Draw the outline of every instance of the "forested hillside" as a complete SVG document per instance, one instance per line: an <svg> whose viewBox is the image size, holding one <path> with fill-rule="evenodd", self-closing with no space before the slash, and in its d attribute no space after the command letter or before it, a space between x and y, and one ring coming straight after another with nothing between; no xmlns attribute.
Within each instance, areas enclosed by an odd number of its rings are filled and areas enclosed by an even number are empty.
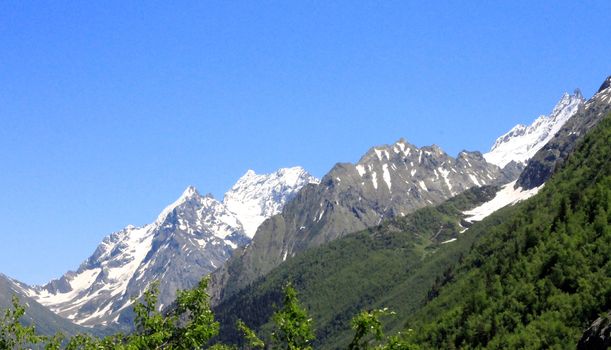
<svg viewBox="0 0 611 350"><path fill-rule="evenodd" d="M460 238L458 242L442 243L459 236L464 224L462 212L494 197L498 187L482 187L469 190L437 207L427 207L401 218L390 220L379 226L344 237L327 245L311 249L289 260L259 280L214 309L220 322L222 340L232 342L240 341L241 337L234 325L238 318L257 329L269 327L270 317L281 300L281 290L284 283L291 282L300 292L300 298L313 316L317 336L314 344L318 347L347 346L353 334L349 321L361 310L377 307L390 307L403 317L419 308L438 277L451 272L448 268L458 261L462 252L470 247L471 239ZM387 320L399 330L402 324L397 318Z"/></svg>
<svg viewBox="0 0 611 350"><path fill-rule="evenodd" d="M396 311L396 316L387 320L387 331L397 331L405 327L417 329L417 342L427 348L514 348L519 347L546 348L557 346L573 348L586 328L598 315L610 309L611 285L609 214L610 192L610 119L608 116L586 139L539 195L528 201L499 211L458 236L457 241L446 244L439 243L458 234L462 211L494 194L492 188L470 191L434 208L425 208L405 217L309 251L288 261L268 275L216 308L224 340L234 341L240 338L233 325L238 317L256 328L266 329L275 304L281 300L280 287L287 281L293 282L313 316L317 333L316 345L321 348L345 348L352 337L349 321L359 310L388 307Z"/></svg>
<svg viewBox="0 0 611 350"><path fill-rule="evenodd" d="M409 327L417 330L418 342L428 348L485 348L574 349L584 331L593 320L611 309L611 183L611 117L607 115L568 159L563 168L546 185L539 195L517 206L512 213L507 213L499 225L492 227L478 241L463 261L455 275L431 302L410 318Z"/></svg>

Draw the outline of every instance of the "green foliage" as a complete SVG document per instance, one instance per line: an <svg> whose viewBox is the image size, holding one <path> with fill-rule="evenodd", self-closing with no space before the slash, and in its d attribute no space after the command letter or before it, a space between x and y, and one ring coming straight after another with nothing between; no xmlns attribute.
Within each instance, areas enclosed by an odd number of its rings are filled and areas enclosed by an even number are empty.
<svg viewBox="0 0 611 350"><path fill-rule="evenodd" d="M463 211L492 198L497 189L492 186L470 190L438 207L424 208L398 219L386 222L379 226L365 231L349 235L325 245L311 249L286 261L270 273L216 307L215 312L221 325L221 339L226 342L237 343L243 336L234 331L236 320L240 318L260 334L267 334L274 326L269 322L274 312L273 305L282 303L283 295L279 291L288 280L299 290L300 299L316 323L316 340L311 344L316 348L346 348L351 341L353 332L350 326L351 319L362 310L390 307L400 315L405 315L420 307L435 279L457 261L469 245L470 239L462 239L451 244L439 244L459 234L465 228L460 225ZM388 319L386 332L399 331L403 324L400 317Z"/></svg>
<svg viewBox="0 0 611 350"><path fill-rule="evenodd" d="M198 287L191 290L180 291L177 295L175 317L182 315L186 315L190 321L183 327L176 328L174 339L176 344L176 349L194 349L200 347L208 342L212 337L217 336L219 329L219 324L215 320L209 302L209 297L206 291L209 279L205 278L200 281Z"/></svg>
<svg viewBox="0 0 611 350"><path fill-rule="evenodd" d="M25 315L25 308L20 304L17 297L13 295L12 302L12 309L7 309L1 317L0 322L0 349L18 349L25 348L30 344L40 343L44 338L37 336L33 326L24 326L20 323L20 319Z"/></svg>
<svg viewBox="0 0 611 350"><path fill-rule="evenodd" d="M129 339L129 345L137 349L149 349L170 348L176 331L177 316L172 315L165 318L157 308L158 283L155 282L144 294L143 298L143 302L134 302L135 322L136 329Z"/></svg>
<svg viewBox="0 0 611 350"><path fill-rule="evenodd" d="M314 338L314 333L312 327L312 320L305 309L299 305L297 297L297 291L293 288L291 284L287 284L284 289L284 301L282 309L276 312L273 316L276 328L272 334L272 337L279 348L290 350L301 350L312 349L311 342Z"/></svg>
<svg viewBox="0 0 611 350"><path fill-rule="evenodd" d="M385 315L393 315L396 313L388 311L387 307L386 309L378 309L370 311L363 311L353 318L351 322L352 324L352 328L355 332L355 335L348 348L351 350L368 349L372 340L381 341L384 335L381 322L379 317ZM366 336L370 334L373 334L373 339L368 340Z"/></svg>
<svg viewBox="0 0 611 350"><path fill-rule="evenodd" d="M6 310L0 321L0 350L25 349L35 344L48 350L64 349L69 350L125 350L175 349L179 350L198 349L231 350L234 346L218 343L210 345L210 340L218 334L219 324L215 320L209 304L209 297L206 292L208 279L204 277L197 287L191 290L179 291L171 312L163 313L157 309L157 299L158 287L155 282L144 294L141 301L134 301L135 331L130 335L117 334L101 339L88 335L80 334L67 339L63 334L58 334L53 337L44 337L36 335L35 328L23 326L19 320L25 313L25 308L20 305L16 297L13 298L13 310ZM296 290L289 284L284 290L284 305L273 317L277 327L272 335L277 349L300 350L312 349L310 343L313 339L312 321L305 310L299 304ZM264 348L266 344L240 320L236 325L244 334L250 348Z"/></svg>
<svg viewBox="0 0 611 350"><path fill-rule="evenodd" d="M545 186L539 195L503 214L501 223L491 227L480 238L458 268L453 280L439 289L436 297L410 320L417 325L417 341L428 348L555 349L574 348L584 330L601 312L611 309L611 149L611 118L607 117L589 134L563 167Z"/></svg>
<svg viewBox="0 0 611 350"><path fill-rule="evenodd" d="M405 334L399 333L396 335L388 337L384 340L384 335L382 323L380 319L381 316L394 316L397 314L393 311L389 311L387 307L383 309L377 309L370 311L363 311L352 319L352 327L355 332L354 338L348 347L349 350L364 350L368 349L387 350L419 350L422 348L414 343L414 335L413 330L409 329Z"/></svg>
<svg viewBox="0 0 611 350"><path fill-rule="evenodd" d="M167 315L157 309L157 283L153 284L143 295L142 301L135 301L133 306L135 315L135 331L127 336L119 333L102 339L88 335L80 334L68 339L61 334L51 337L44 337L36 335L33 327L23 327L19 321L26 311L14 297L13 301L14 310L7 310L0 321L0 349L23 349L33 345L38 344L49 350L61 349L74 350L89 350L122 349L129 350L172 349L181 350L206 348L211 339L218 334L219 325L214 320L206 291L208 279L204 277L196 288L178 292L175 306ZM221 344L214 344L208 349L231 349L231 347Z"/></svg>
<svg viewBox="0 0 611 350"><path fill-rule="evenodd" d="M203 278L197 287L191 290L179 291L177 295L175 307L166 315L157 310L157 285L155 284L144 293L144 302L135 302L134 309L136 315L135 322L136 328L135 332L126 338L125 345L128 349L176 349L180 350L204 348L208 343L218 332L218 323L214 321L214 316L210 308L207 292L208 278Z"/></svg>
<svg viewBox="0 0 611 350"><path fill-rule="evenodd" d="M264 342L257 336L255 332L250 329L242 320L237 320L236 326L242 333L246 341L246 347L250 349L255 349L259 348L263 349L265 346Z"/></svg>

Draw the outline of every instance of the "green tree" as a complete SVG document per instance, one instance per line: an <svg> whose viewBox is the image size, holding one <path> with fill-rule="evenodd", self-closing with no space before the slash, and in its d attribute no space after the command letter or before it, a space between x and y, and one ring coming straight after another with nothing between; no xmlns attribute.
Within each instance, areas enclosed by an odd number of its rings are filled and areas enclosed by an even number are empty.
<svg viewBox="0 0 611 350"><path fill-rule="evenodd" d="M176 349L195 349L200 348L209 342L211 338L217 335L219 331L219 323L214 320L214 315L210 307L209 297L206 291L209 279L204 277L199 283L197 287L191 290L180 291L177 296L176 302L177 306L173 317L181 319L185 318L189 321L182 327L177 328L174 335Z"/></svg>
<svg viewBox="0 0 611 350"><path fill-rule="evenodd" d="M204 278L199 283L197 287L191 290L178 291L175 306L169 313L164 314L157 309L158 284L156 283L144 293L144 302L135 302L134 309L136 316L135 321L136 329L134 333L128 336L126 344L128 349L176 349L180 350L193 349L202 349L207 345L211 338L217 335L219 330L219 324L215 321L209 302L209 297L206 291L208 283L208 278Z"/></svg>
<svg viewBox="0 0 611 350"><path fill-rule="evenodd" d="M32 344L36 344L40 343L45 339L42 337L37 335L33 326L24 326L20 323L20 319L25 315L25 308L20 304L19 299L15 296L12 297L12 309L6 309L0 319L0 349L5 350L20 349L25 348Z"/></svg>
<svg viewBox="0 0 611 350"><path fill-rule="evenodd" d="M311 342L314 338L314 333L312 327L312 320L305 309L301 307L297 298L297 292L289 282L284 289L284 303L282 309L276 312L273 316L273 320L275 324L275 329L272 334L272 337L279 348L290 350L299 350L312 349Z"/></svg>
<svg viewBox="0 0 611 350"><path fill-rule="evenodd" d="M384 339L383 325L380 319L383 316L394 316L395 312L391 311L387 308L368 311L362 311L351 320L352 328L355 332L354 338L349 345L349 350L373 349L386 350L418 350L421 348L413 343L413 329L408 329L406 333L399 333Z"/></svg>
<svg viewBox="0 0 611 350"><path fill-rule="evenodd" d="M255 332L250 329L242 320L238 320L236 324L237 328L241 331L246 341L247 348L254 349L261 348L261 349L265 348L264 342L257 336Z"/></svg>
<svg viewBox="0 0 611 350"><path fill-rule="evenodd" d="M301 306L297 297L297 292L293 286L289 283L283 288L284 300L282 308L275 313L272 317L275 326L272 336L274 347L272 348L291 350L308 350L312 349L311 342L315 339L312 327L312 320L305 309ZM261 348L265 348L265 343L242 321L238 320L236 326L244 336L246 341L247 347L252 349Z"/></svg>

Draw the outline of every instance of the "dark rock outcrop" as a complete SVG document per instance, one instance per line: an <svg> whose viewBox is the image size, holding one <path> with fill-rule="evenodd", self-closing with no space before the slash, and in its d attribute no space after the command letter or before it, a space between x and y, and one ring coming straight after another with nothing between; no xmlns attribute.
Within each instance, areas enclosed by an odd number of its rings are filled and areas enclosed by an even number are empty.
<svg viewBox="0 0 611 350"><path fill-rule="evenodd" d="M577 350L606 350L611 348L611 311L609 311L606 316L601 317L595 320L589 328L584 333L577 346Z"/></svg>

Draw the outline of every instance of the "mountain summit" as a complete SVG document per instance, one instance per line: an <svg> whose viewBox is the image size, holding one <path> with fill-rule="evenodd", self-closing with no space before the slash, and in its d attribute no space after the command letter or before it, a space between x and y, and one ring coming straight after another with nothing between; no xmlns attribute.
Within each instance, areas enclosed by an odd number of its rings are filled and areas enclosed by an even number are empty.
<svg viewBox="0 0 611 350"><path fill-rule="evenodd" d="M518 124L505 134L499 137L489 152L484 154L485 159L490 163L494 164L502 168L512 161L517 163L523 165L539 151L561 128L585 103L585 99L578 88L572 95L565 93L548 116L543 115L538 118L529 126Z"/></svg>
<svg viewBox="0 0 611 350"><path fill-rule="evenodd" d="M70 271L60 278L45 285L24 290L28 295L54 312L80 325L88 326L109 325L115 323L130 323L132 298L139 298L152 281L159 281L159 306L169 305L175 298L177 290L191 288L204 276L222 265L233 253L234 249L246 245L260 222L280 211L284 205L305 184L318 181L301 167L282 169L268 175L257 175L251 169L226 193L224 202L217 201L211 194L203 196L192 186L187 187L180 197L161 212L153 223L139 227L129 226L106 237L91 256L75 271Z"/></svg>
<svg viewBox="0 0 611 350"><path fill-rule="evenodd" d="M301 167L293 167L280 169L274 173L259 175L252 170L248 170L224 196L223 202L227 209L237 217L243 226L244 232L249 238L253 237L259 225L267 218L279 213L288 200L292 199L299 189L309 183L317 184L319 180L310 175L306 170Z"/></svg>
<svg viewBox="0 0 611 350"><path fill-rule="evenodd" d="M497 166L487 162L480 152L462 152L454 159L435 145L418 148L402 139L392 144L373 147L363 155L357 163L338 163L323 177L320 183L304 186L291 201L286 204L281 213L266 220L259 226L251 244L240 250L221 268L214 272L210 286L213 302L217 302L249 284L286 260L310 248L324 244L348 234L377 225L384 219L405 215L419 208L439 203L474 186L506 183L514 180L515 176L509 176Z"/></svg>

